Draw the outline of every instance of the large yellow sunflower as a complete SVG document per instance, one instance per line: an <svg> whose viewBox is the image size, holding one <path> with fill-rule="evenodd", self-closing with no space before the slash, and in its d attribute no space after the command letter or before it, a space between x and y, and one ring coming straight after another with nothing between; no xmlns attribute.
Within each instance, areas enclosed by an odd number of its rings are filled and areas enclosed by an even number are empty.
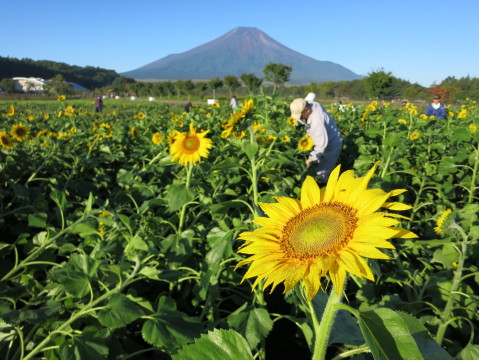
<svg viewBox="0 0 479 360"><path fill-rule="evenodd" d="M10 132L13 138L18 141L21 142L27 139L29 135L30 131L28 128L21 124L16 124L11 127L11 128Z"/></svg>
<svg viewBox="0 0 479 360"><path fill-rule="evenodd" d="M286 293L302 279L309 302L319 291L321 278L328 274L338 294L342 291L348 273L374 280L372 272L363 257L378 259L390 259L387 255L378 250L378 248L395 249L387 240L391 238L416 238L415 233L394 226L400 223L394 218L405 218L401 215L376 211L381 207L391 210L408 210L410 206L397 202L386 202L390 197L399 195L405 191L401 189L388 192L378 189L367 189L368 184L379 163L376 163L365 177L356 178L352 170L347 171L339 176L340 166L336 167L331 174L325 188L320 189L314 179L308 176L302 186L300 200L286 197L275 197L277 203L259 203L267 217L256 217L253 221L262 227L250 232L243 232L238 239L246 241L237 252L250 255L235 267L251 264L242 280L254 277L253 289L262 279L266 279L262 288L272 285L271 292L279 283L284 283Z"/></svg>
<svg viewBox="0 0 479 360"><path fill-rule="evenodd" d="M195 129L191 123L189 133L183 132L177 135L170 147L170 155L173 157L171 161L178 161L180 165L194 164L200 161L201 157L208 158L209 150L212 146L211 140L205 137L209 130L197 133Z"/></svg>

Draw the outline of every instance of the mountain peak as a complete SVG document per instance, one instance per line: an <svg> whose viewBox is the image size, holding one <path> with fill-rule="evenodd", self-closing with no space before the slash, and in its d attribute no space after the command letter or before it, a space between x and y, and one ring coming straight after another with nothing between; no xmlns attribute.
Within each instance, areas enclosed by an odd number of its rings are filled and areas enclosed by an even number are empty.
<svg viewBox="0 0 479 360"><path fill-rule="evenodd" d="M272 62L287 65L293 68L290 83L302 83L349 80L357 79L361 77L338 64L326 61L319 61L295 51L281 44L256 27L236 27L225 34L209 42L182 53L170 55L134 70L122 74L122 75L139 79L166 79L170 80L187 79L208 79L230 75L238 76L243 73L254 73L258 76L263 76L262 70L267 63Z"/></svg>

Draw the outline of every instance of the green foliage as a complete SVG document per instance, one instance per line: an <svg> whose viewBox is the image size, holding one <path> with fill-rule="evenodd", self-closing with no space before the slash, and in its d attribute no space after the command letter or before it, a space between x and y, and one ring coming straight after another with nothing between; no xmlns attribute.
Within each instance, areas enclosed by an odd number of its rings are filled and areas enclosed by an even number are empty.
<svg viewBox="0 0 479 360"><path fill-rule="evenodd" d="M289 66L277 63L268 63L263 67L263 72L265 76L265 80L273 82L274 86L273 93L276 91L276 87L280 86L288 81L291 73L293 69Z"/></svg>
<svg viewBox="0 0 479 360"><path fill-rule="evenodd" d="M238 254L238 234L255 229L252 219L262 213L257 202L274 202L273 196L299 197L308 154L296 149L305 129L288 125L288 101L268 96L252 97L252 108L234 119L226 99L217 106L197 105L187 114L180 105L105 99L105 112L96 115L89 100L0 102L1 130L9 137L15 123L29 127L28 140L12 140L12 148L0 148L0 353L5 360L42 358L53 359L105 359L141 356L156 358L222 358L247 359L256 358L293 357L301 350L308 354L315 344L309 309L301 300L299 287L283 296L280 285L272 294L261 292L261 283L252 291L253 278L242 281L244 268L234 268L244 257ZM330 357L352 354L359 359L475 359L479 342L477 241L479 237L478 198L479 147L474 127L479 125L477 105L471 100L450 109L447 121L424 117L412 103L402 107L387 103L328 105L343 137L342 172L351 169L362 175L377 161L382 161L370 187L407 190L397 198L413 207L403 214L412 219L405 222L420 239L392 241L396 249L387 251L391 261L368 260L375 276L375 282L349 277L344 304L338 311L328 340ZM207 130L213 145L207 157L190 168L171 161L167 139L175 131L188 132L191 124L198 130ZM451 209L453 220L438 234L436 221L444 209ZM321 291L311 303L316 314L322 316L328 297ZM166 138L159 144L152 143L152 135L158 132ZM312 89L327 89L320 84L310 84ZM322 281L323 290L329 291L328 280ZM224 131L235 121L231 133ZM242 107L248 98L239 99ZM333 93L339 89L329 84Z"/></svg>

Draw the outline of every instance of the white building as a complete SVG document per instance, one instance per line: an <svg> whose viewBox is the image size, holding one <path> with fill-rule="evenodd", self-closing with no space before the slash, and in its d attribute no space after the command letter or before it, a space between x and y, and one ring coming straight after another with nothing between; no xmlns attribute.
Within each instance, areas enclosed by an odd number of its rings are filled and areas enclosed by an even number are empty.
<svg viewBox="0 0 479 360"><path fill-rule="evenodd" d="M15 90L25 92L43 92L43 87L46 83L47 81L43 79L39 78L29 77L30 78L22 77L14 77L13 79L15 83L14 85L15 89Z"/></svg>

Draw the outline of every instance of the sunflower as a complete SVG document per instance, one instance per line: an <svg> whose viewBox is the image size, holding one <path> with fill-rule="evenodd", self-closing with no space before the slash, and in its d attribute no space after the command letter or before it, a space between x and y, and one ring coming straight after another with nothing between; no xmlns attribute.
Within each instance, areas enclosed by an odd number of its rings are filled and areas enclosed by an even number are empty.
<svg viewBox="0 0 479 360"><path fill-rule="evenodd" d="M132 127L129 132L130 132L131 137L134 138L138 138L140 136L140 132L139 131L136 127Z"/></svg>
<svg viewBox="0 0 479 360"><path fill-rule="evenodd" d="M16 115L15 114L15 107L13 105L9 105L9 111L6 115L11 117L12 116Z"/></svg>
<svg viewBox="0 0 479 360"><path fill-rule="evenodd" d="M478 131L478 127L474 124L470 124L468 127L469 131L472 133L476 133Z"/></svg>
<svg viewBox="0 0 479 360"><path fill-rule="evenodd" d="M420 135L417 131L416 129L414 132L410 134L409 139L413 141L414 141L418 139L419 139Z"/></svg>
<svg viewBox="0 0 479 360"><path fill-rule="evenodd" d="M338 295L342 290L348 273L374 281L373 274L363 257L378 259L390 259L377 248L395 249L387 240L391 238L416 238L415 233L394 226L400 223L396 218L406 218L400 215L376 211L381 207L391 210L408 210L410 206L397 202L386 202L390 197L399 195L405 191L401 189L388 192L378 189L367 189L368 184L379 163L376 163L364 177L355 178L353 170L346 171L339 176L340 166L336 167L331 174L325 188L320 189L314 179L308 175L302 186L300 200L286 197L275 197L277 203L258 203L266 215L252 220L262 228L240 234L239 239L245 242L237 252L251 256L237 263L236 268L251 263L242 280L256 277L253 288L262 280L266 279L262 289L272 285L271 293L279 283L284 283L284 292L290 291L301 279L305 287L308 301L312 300L319 290L321 278L328 274Z"/></svg>
<svg viewBox="0 0 479 360"><path fill-rule="evenodd" d="M448 210L443 211L439 217L436 222L436 226L434 230L437 234L441 234L447 228L450 223L451 218L450 217L451 213L452 215L452 210L450 209L446 209Z"/></svg>
<svg viewBox="0 0 479 360"><path fill-rule="evenodd" d="M58 101L62 101L66 100L66 97L64 95L60 95L60 97L59 95L57 99Z"/></svg>
<svg viewBox="0 0 479 360"><path fill-rule="evenodd" d="M197 133L195 128L190 123L190 132L188 133L184 132L177 135L173 143L170 147L170 154L172 157L172 161L178 161L180 165L194 164L200 161L201 157L208 158L209 150L212 146L211 140L205 137L209 130Z"/></svg>
<svg viewBox="0 0 479 360"><path fill-rule="evenodd" d="M298 125L297 124L297 120L296 119L292 117L288 117L287 121L289 125L294 126Z"/></svg>
<svg viewBox="0 0 479 360"><path fill-rule="evenodd" d="M178 130L173 130L169 135L168 133L167 141L169 145L172 145L174 142L176 138L180 133Z"/></svg>
<svg viewBox="0 0 479 360"><path fill-rule="evenodd" d="M314 145L313 141L312 140L309 135L306 134L306 135L301 138L298 143L298 149L302 151L308 151L312 149Z"/></svg>
<svg viewBox="0 0 479 360"><path fill-rule="evenodd" d="M16 124L11 127L11 128L10 132L13 138L18 141L21 142L27 139L29 135L30 131L28 128L21 124Z"/></svg>
<svg viewBox="0 0 479 360"><path fill-rule="evenodd" d="M407 125L407 121L406 120L401 118L401 119L396 120L399 121L397 122L405 125Z"/></svg>
<svg viewBox="0 0 479 360"><path fill-rule="evenodd" d="M164 135L158 132L155 132L152 136L152 142L156 145L158 145L162 143L164 139Z"/></svg>
<svg viewBox="0 0 479 360"><path fill-rule="evenodd" d="M12 140L9 137L6 132L0 132L0 144L3 148L8 149L12 149L14 144Z"/></svg>
<svg viewBox="0 0 479 360"><path fill-rule="evenodd" d="M145 119L146 116L143 112L139 112L137 115L138 118L141 119Z"/></svg>

